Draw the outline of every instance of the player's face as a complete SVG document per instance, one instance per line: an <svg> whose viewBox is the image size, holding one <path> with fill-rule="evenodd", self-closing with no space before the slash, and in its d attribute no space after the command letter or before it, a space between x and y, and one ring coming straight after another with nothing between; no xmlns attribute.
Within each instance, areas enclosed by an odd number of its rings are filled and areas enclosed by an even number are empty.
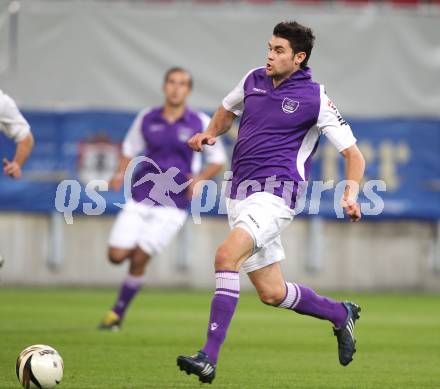
<svg viewBox="0 0 440 389"><path fill-rule="evenodd" d="M188 73L181 71L177 71L170 74L163 87L166 103L172 106L179 106L185 104L187 98L191 91L190 84L190 76Z"/></svg>
<svg viewBox="0 0 440 389"><path fill-rule="evenodd" d="M266 70L266 75L276 78L282 77L291 73L295 71L298 67L295 63L295 57L291 46L288 40L280 37L272 36L272 37L268 44L268 52Z"/></svg>

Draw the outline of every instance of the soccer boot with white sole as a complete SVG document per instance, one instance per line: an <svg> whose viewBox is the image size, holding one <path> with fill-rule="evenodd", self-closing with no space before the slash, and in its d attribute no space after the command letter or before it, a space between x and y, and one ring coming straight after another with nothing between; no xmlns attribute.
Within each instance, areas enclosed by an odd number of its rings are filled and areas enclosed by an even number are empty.
<svg viewBox="0 0 440 389"><path fill-rule="evenodd" d="M345 323L341 328L333 328L334 334L337 338L338 344L338 348L339 360L342 366L346 366L353 360L353 356L356 351L356 340L354 336L354 329L356 321L360 318L360 314L361 308L357 305L351 302L344 302L343 304L346 309L348 313L347 318Z"/></svg>
<svg viewBox="0 0 440 389"><path fill-rule="evenodd" d="M119 315L112 311L109 311L98 326L99 331L100 330L109 330L115 332L119 331L121 329L122 321L122 320Z"/></svg>
<svg viewBox="0 0 440 389"><path fill-rule="evenodd" d="M207 354L200 350L198 353L192 356L179 356L177 359L177 364L181 370L185 371L188 375L193 374L198 376L201 383L207 383L211 384L215 377L216 369L216 365L211 362L208 358Z"/></svg>

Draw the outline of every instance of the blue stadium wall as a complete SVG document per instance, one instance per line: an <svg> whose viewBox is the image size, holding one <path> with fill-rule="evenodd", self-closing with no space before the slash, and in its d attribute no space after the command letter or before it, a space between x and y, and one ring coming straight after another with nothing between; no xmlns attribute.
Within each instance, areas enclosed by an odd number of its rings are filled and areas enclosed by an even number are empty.
<svg viewBox="0 0 440 389"><path fill-rule="evenodd" d="M59 182L64 179L78 180L82 187L81 194L77 210L81 211L83 202L95 202L86 195L84 188L89 179L102 178L107 179L116 165L120 144L136 113L125 111L86 110L54 113L38 111L25 111L24 115L31 124L36 140L34 152L25 167L23 179L16 181L4 176L0 176L0 210L49 213L55 211L55 194ZM370 221L395 218L433 220L440 219L440 119L390 119L370 119L348 118L367 161L366 178L370 180L384 180L387 185L387 192L377 192L384 200L385 206L382 214L369 216ZM343 160L322 137L313 166L312 180L343 180ZM119 209L115 204L124 202L123 192L100 191L107 205L104 213L113 214ZM323 192L319 213L322 217L335 218L333 192ZM14 151L14 143L0 135L0 155L11 158ZM227 135L224 139L230 155L234 142ZM216 208L209 213L217 214ZM302 212L306 217L308 212Z"/></svg>

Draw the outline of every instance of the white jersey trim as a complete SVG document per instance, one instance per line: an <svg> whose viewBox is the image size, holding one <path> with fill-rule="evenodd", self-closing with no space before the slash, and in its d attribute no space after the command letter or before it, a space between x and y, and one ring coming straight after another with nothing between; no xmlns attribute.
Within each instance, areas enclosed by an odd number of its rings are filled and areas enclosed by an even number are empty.
<svg viewBox="0 0 440 389"><path fill-rule="evenodd" d="M207 146L203 147L203 155L205 156L207 164L225 164L227 160L227 156L222 140L217 136L215 144L211 146ZM202 112L197 112L198 115L202 123L202 127L204 132L206 130L210 122L211 118L206 114Z"/></svg>
<svg viewBox="0 0 440 389"><path fill-rule="evenodd" d="M311 154L320 136L320 131L316 125L309 129L309 130L304 138L297 155L297 160L296 162L297 166L297 170L300 176L304 181L306 180L305 173L305 163Z"/></svg>
<svg viewBox="0 0 440 389"><path fill-rule="evenodd" d="M202 153L193 152L193 157L191 165L191 170L193 174L197 174L201 171L203 166L202 155L203 155L207 164L225 164L227 159L226 152L223 143L221 139L217 137L215 144L211 146L205 145ZM206 130L209 124L211 119L208 115L203 112L196 112L202 124L202 131Z"/></svg>
<svg viewBox="0 0 440 389"><path fill-rule="evenodd" d="M145 108L139 112L134 120L131 125L126 135L122 144L122 155L128 158L133 158L140 154L144 151L147 146L145 139L142 133L142 124L144 117L152 110L149 108Z"/></svg>
<svg viewBox="0 0 440 389"><path fill-rule="evenodd" d="M234 113L234 115L239 116L243 115L244 105L244 86L245 82L249 75L255 71L255 70L262 69L262 67L258 67L250 70L240 81L234 88L233 90L229 92L227 96L223 99L222 103L224 108L228 111Z"/></svg>
<svg viewBox="0 0 440 389"><path fill-rule="evenodd" d="M317 122L317 126L321 133L325 135L328 139L337 149L340 152L355 144L356 140L348 123L345 121L333 102L329 98L326 93L323 85L320 85L320 110Z"/></svg>
<svg viewBox="0 0 440 389"><path fill-rule="evenodd" d="M320 109L316 125L309 130L304 138L297 155L297 170L302 179L305 180L305 163L311 154L321 134L324 134L328 139L337 149L340 152L355 144L356 140L348 123L344 120L336 107L326 94L324 86L320 84Z"/></svg>

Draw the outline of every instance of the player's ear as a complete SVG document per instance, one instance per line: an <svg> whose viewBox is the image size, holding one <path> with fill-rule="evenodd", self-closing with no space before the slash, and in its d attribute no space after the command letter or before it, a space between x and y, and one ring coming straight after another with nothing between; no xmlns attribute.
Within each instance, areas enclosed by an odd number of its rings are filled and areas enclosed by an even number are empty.
<svg viewBox="0 0 440 389"><path fill-rule="evenodd" d="M305 60L307 55L306 54L305 52L299 52L294 55L294 59L295 65L299 66Z"/></svg>

